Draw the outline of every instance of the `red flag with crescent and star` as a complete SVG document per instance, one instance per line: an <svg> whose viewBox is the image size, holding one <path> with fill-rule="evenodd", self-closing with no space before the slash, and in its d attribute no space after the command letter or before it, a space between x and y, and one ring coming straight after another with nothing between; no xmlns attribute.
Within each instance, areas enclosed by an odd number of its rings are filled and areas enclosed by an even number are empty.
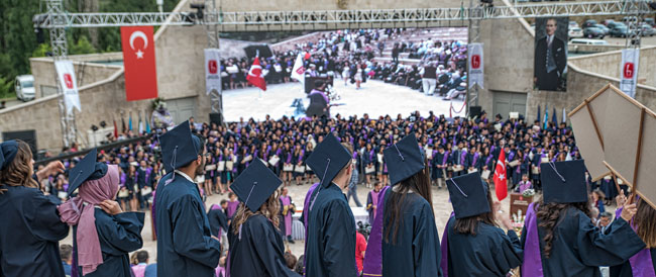
<svg viewBox="0 0 656 278"><path fill-rule="evenodd" d="M158 98L155 47L155 43L153 37L153 26L136 26L132 27L121 27L121 34L123 54L125 87L127 101L131 101Z"/></svg>
<svg viewBox="0 0 656 278"><path fill-rule="evenodd" d="M266 83L263 76L262 75L262 69L260 64L259 57L255 57L255 59L249 71L247 78L248 83L263 90L264 91L266 91Z"/></svg>
<svg viewBox="0 0 656 278"><path fill-rule="evenodd" d="M493 179L494 180L495 188L496 195L499 201L504 200L507 196L507 181L506 174L505 157L505 153L502 149L497 161Z"/></svg>

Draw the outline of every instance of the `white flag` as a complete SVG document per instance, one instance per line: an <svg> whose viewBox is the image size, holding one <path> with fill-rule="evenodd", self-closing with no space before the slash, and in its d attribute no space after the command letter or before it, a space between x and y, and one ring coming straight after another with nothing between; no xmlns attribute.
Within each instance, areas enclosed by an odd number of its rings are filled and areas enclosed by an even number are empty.
<svg viewBox="0 0 656 278"><path fill-rule="evenodd" d="M205 62L206 84L206 94L210 94L211 90L221 91L221 81L220 58L219 49L214 48L204 49L205 57Z"/></svg>
<svg viewBox="0 0 656 278"><path fill-rule="evenodd" d="M468 60L469 64L468 71L469 86L470 88L477 84L482 88L484 87L484 52L482 43L473 43L468 45L468 51L469 55Z"/></svg>
<svg viewBox="0 0 656 278"><path fill-rule="evenodd" d="M300 82L304 84L305 78L305 69L303 65L302 55L303 54L299 53L296 60L291 73L291 78L295 79Z"/></svg>
<svg viewBox="0 0 656 278"><path fill-rule="evenodd" d="M67 113L71 113L74 107L79 111L81 111L81 106L80 102L75 74L73 65L71 61L67 60L65 61L55 61L55 65L57 74L63 91L65 104Z"/></svg>
<svg viewBox="0 0 656 278"><path fill-rule="evenodd" d="M635 98L635 94L637 82L637 78L639 65L639 49L622 49L622 57L620 85L620 90L622 91L632 98Z"/></svg>
<svg viewBox="0 0 656 278"><path fill-rule="evenodd" d="M566 110L567 109L563 108L562 117L562 123L566 123L567 122L566 117Z"/></svg>

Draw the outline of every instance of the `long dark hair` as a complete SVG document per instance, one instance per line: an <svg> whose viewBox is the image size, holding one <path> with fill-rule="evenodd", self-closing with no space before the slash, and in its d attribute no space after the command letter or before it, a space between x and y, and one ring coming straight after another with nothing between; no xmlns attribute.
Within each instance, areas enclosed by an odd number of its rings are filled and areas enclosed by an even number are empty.
<svg viewBox="0 0 656 278"><path fill-rule="evenodd" d="M539 207L538 207L536 215L539 221L539 227L546 229L546 234L543 239L545 243L544 249L545 257L549 258L553 246L553 242L555 238L554 231L558 224L564 219L566 211L571 207L579 210L586 214L589 217L591 217L591 208L589 202L571 203L566 204L550 202L545 204L543 200L538 202Z"/></svg>
<svg viewBox="0 0 656 278"><path fill-rule="evenodd" d="M496 226L494 215L494 211L490 208L490 212L481 214L455 220L454 230L458 233L467 235L468 234L475 236L477 235L477 230L479 222L481 222L489 225ZM490 193L488 189L487 196L488 202L491 206L492 200Z"/></svg>
<svg viewBox="0 0 656 278"><path fill-rule="evenodd" d="M392 244L396 244L396 240L398 235L398 231L400 226L404 220L401 213L406 205L405 198L409 190L412 190L427 200L431 207L433 213L430 217L434 217L432 197L428 164L426 160L424 162L425 168L409 178L400 182L398 192L393 192L390 197L386 207L389 211L391 217L390 221L386 224L384 237L386 243L390 243L390 235Z"/></svg>
<svg viewBox="0 0 656 278"><path fill-rule="evenodd" d="M636 227L636 233L646 244L648 249L656 248L656 221L653 220L656 219L656 210L650 206L647 202L642 199L641 198L638 202L636 215L634 217L634 223Z"/></svg>
<svg viewBox="0 0 656 278"><path fill-rule="evenodd" d="M263 215L273 223L275 227L278 227L280 220L278 216L280 209L280 201L279 199L280 193L277 189L261 206L258 211L252 212L249 208L245 206L243 202L239 204L239 206L234 216L233 222L231 225L233 228L233 232L236 236L239 232L240 226L244 224L248 219L254 215L260 214Z"/></svg>

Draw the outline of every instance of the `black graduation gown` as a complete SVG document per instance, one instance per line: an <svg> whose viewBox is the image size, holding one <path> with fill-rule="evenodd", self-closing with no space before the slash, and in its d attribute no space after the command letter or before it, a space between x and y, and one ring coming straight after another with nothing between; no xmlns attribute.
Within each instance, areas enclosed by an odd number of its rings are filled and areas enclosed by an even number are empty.
<svg viewBox="0 0 656 278"><path fill-rule="evenodd" d="M61 221L56 207L39 189L20 186L9 186L1 185L0 189L8 190L0 195L0 276L65 276L59 252L58 242L66 237L69 231L69 226Z"/></svg>
<svg viewBox="0 0 656 278"><path fill-rule="evenodd" d="M306 256L306 276L310 277L319 276L333 276L352 277L357 276L357 269L355 259L356 231L355 226L355 220L346 198L339 187L333 183L319 190L319 186L313 193L311 198L319 194L308 216L308 233Z"/></svg>
<svg viewBox="0 0 656 278"><path fill-rule="evenodd" d="M222 209L211 209L207 214L211 232L211 234L219 238L220 238L219 232L219 228L220 228L224 231L228 231L227 217L223 211Z"/></svg>
<svg viewBox="0 0 656 278"><path fill-rule="evenodd" d="M611 266L610 269L610 277L634 277L633 270L629 261L627 261L623 263L623 264L615 266ZM656 269L656 248L651 248L650 251L651 256L652 260L652 266L651 266L655 271ZM650 267L648 266L643 266L646 267Z"/></svg>
<svg viewBox="0 0 656 278"><path fill-rule="evenodd" d="M300 276L288 268L284 257L285 248L280 233L268 219L263 215L259 214L255 214L248 219L242 226L241 231L241 241L238 235L232 232L232 225L231 230L228 234L230 263L230 273L231 277L281 277Z"/></svg>
<svg viewBox="0 0 656 278"><path fill-rule="evenodd" d="M538 233L540 240L541 255L544 275L545 277L554 276L600 276L599 266L620 265L645 247L643 241L638 237L625 220L619 218L612 222L610 234L602 235L592 223L589 217L576 208L570 207L559 220L559 224L555 227L550 258L546 258L543 251L545 230L538 226ZM541 220L537 219L539 226Z"/></svg>
<svg viewBox="0 0 656 278"><path fill-rule="evenodd" d="M96 219L95 222L103 258L103 264L99 265L95 271L85 276L88 277L132 277L129 258L129 253L136 251L141 248L143 244L141 233L144 223L144 213L134 212L126 212L113 216L109 215L99 208L95 208L94 214ZM77 225L73 230L73 242L75 258L77 261ZM82 274L81 267L78 273Z"/></svg>
<svg viewBox="0 0 656 278"><path fill-rule="evenodd" d="M402 220L399 225L396 241L394 245L392 238L393 231L390 231L390 237L387 242L384 238L388 228L392 228L392 215L389 209L384 209L385 219L385 224L383 232L383 242L382 246L383 256L383 271L382 275L386 277L396 277L400 276L413 277L427 277L442 276L442 272L440 268L441 254L439 238L432 210L430 204L422 197L415 193L408 193L404 201L406 205L402 209ZM390 192L385 195L385 208L388 208L390 204L388 201L392 195L397 193Z"/></svg>
<svg viewBox="0 0 656 278"><path fill-rule="evenodd" d="M218 241L212 238L209 223L199 191L196 185L176 172L174 181L167 185L166 181L170 179L172 174L170 173L162 178L157 188L156 201L156 220L158 260L157 269L159 276L195 276L199 277L214 276L220 257L220 245Z"/></svg>
<svg viewBox="0 0 656 278"><path fill-rule="evenodd" d="M448 231L448 273L450 277L479 277L484 276L501 277L505 277L508 272L522 264L523 252L520 241L515 232L511 229L505 234L503 230L497 227L487 224L479 222L477 226L477 232L476 236L462 234L455 232L454 228L456 221L455 217L451 217L447 225Z"/></svg>

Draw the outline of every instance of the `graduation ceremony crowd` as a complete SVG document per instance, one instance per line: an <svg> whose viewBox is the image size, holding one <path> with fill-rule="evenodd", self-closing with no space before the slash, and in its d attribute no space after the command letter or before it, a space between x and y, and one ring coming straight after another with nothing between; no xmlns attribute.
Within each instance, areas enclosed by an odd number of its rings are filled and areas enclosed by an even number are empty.
<svg viewBox="0 0 656 278"><path fill-rule="evenodd" d="M601 276L600 267L610 267L610 276L654 276L656 247L656 210L611 178L592 183L570 127L557 121L527 123L522 115L508 120L499 115L490 120L485 112L473 119L413 113L408 117L350 117L252 120L229 123L225 126L194 123L193 118L169 130L157 130L146 139L113 149L91 150L87 155L35 167L31 149L24 141L12 140L0 144L0 253L0 276L441 276ZM537 191L519 236L509 215L491 193L494 189L493 177L500 155L508 188L517 192ZM371 230L357 230L349 200L359 183L372 188L366 203ZM291 243L292 213L302 206L300 220L304 227L304 254L297 258L286 251L285 240ZM150 214L157 237L156 264L150 264L149 254L142 250L145 212ZM434 210L433 193L448 194L453 211L441 235L435 223L436 214L450 213ZM302 204L292 202L287 189L311 182ZM207 196L229 194L220 204L206 203ZM71 232L73 245L59 244ZM604 209L616 199L614 215ZM132 136L129 130L117 140Z"/></svg>
<svg viewBox="0 0 656 278"><path fill-rule="evenodd" d="M409 87L430 95L436 93L448 99L454 98L466 88L460 84L466 81L466 44L457 40L443 41L435 40L431 37L417 41L403 40L411 35L429 31L421 29L391 28L386 29L376 29L340 30L323 34L316 39L297 44L294 51L276 52L272 57L261 57L260 61L266 83L273 84L292 82L292 72L298 53L305 53L303 64L308 76L340 76L346 84L353 83L358 88L369 79L381 80L388 83ZM224 90L248 87L246 77L254 57L249 60L245 58L233 58L221 60L222 85ZM386 44L394 44L391 53L392 61L380 62L374 58L383 56ZM415 64L399 63L399 55L406 52L408 58L420 60Z"/></svg>

